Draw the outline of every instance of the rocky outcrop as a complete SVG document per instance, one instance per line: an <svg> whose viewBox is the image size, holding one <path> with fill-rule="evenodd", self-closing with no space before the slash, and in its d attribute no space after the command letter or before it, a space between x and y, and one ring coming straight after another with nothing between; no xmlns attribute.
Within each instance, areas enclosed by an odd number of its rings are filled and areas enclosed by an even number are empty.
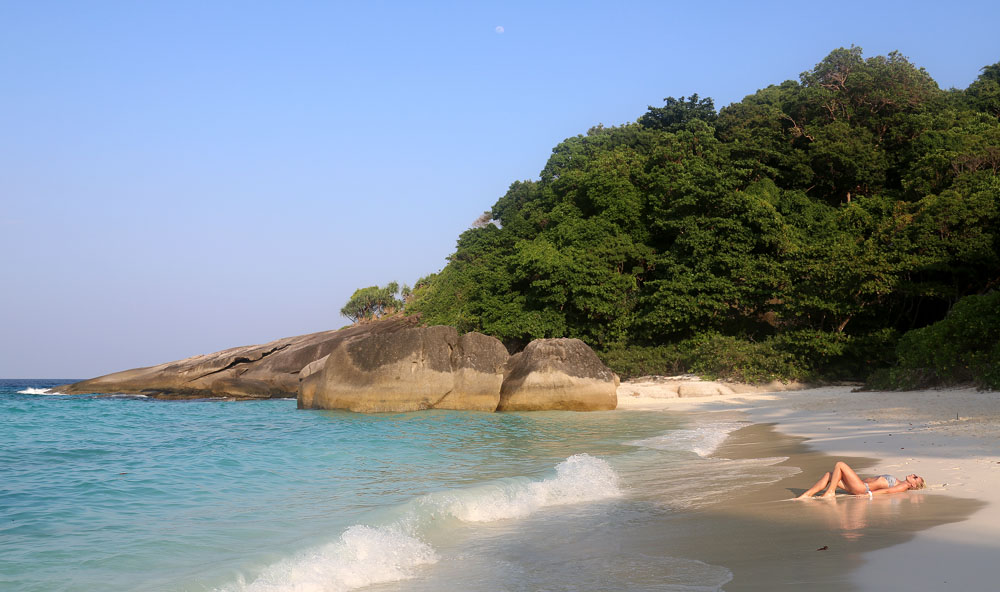
<svg viewBox="0 0 1000 592"><path fill-rule="evenodd" d="M55 388L59 392L70 394L79 393L114 393L143 394L154 397L172 399L218 397L247 399L296 397L299 389L300 373L314 362L327 356L342 343L360 335L383 334L414 326L419 322L414 318L396 318L373 323L357 325L338 330L321 332L276 340L262 345L243 346L150 367L128 370Z"/></svg>
<svg viewBox="0 0 1000 592"><path fill-rule="evenodd" d="M341 409L364 412L397 412L427 409L447 409L493 411L497 409L503 377L502 370L509 356L499 340L477 333L459 335L453 327L434 326L430 327L401 327L392 331L356 335L339 343L322 362L317 361L303 370L297 405L305 409Z"/></svg>
<svg viewBox="0 0 1000 592"><path fill-rule="evenodd" d="M609 410L617 406L616 390L619 383L618 377L599 360L594 352L579 339L536 339L521 352L511 357L505 368L497 411L571 410L576 411Z"/></svg>
<svg viewBox="0 0 1000 592"><path fill-rule="evenodd" d="M248 399L297 397L299 409L340 409L363 412L397 412L431 409L499 411L614 409L617 377L601 363L590 348L576 339L550 339L531 342L523 352L511 357L498 339L477 333L458 334L454 328L443 326L421 327L416 317L398 317L346 328L276 340L267 344L239 347L149 367L128 370L55 388L61 393L127 393L169 399L218 397Z"/></svg>

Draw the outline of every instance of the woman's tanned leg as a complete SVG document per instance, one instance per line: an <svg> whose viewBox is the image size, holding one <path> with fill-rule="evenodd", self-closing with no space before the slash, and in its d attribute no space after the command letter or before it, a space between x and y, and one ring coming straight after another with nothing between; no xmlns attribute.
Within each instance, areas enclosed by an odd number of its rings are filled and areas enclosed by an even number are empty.
<svg viewBox="0 0 1000 592"><path fill-rule="evenodd" d="M844 489L853 494L858 495L866 492L867 490L864 483L852 468L842 461L836 463L833 473L830 478L830 485L822 496L828 498L835 497L837 486L842 485Z"/></svg>
<svg viewBox="0 0 1000 592"><path fill-rule="evenodd" d="M829 482L831 476L831 472L827 472L809 489L800 495L797 499L811 497L824 488Z"/></svg>

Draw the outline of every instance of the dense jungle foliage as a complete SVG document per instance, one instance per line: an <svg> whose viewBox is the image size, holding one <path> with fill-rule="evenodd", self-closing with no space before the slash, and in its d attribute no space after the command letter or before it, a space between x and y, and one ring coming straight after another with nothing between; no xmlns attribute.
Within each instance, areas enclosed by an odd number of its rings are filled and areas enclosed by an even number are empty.
<svg viewBox="0 0 1000 592"><path fill-rule="evenodd" d="M898 53L864 59L860 47L836 50L796 80L770 86L718 111L707 97L668 98L632 123L616 127L598 126L555 147L538 180L516 181L482 221L461 235L445 269L418 282L407 310L423 314L424 321L497 336L513 349L539 337L578 337L593 347L622 375L686 371L745 380L804 378L862 378L897 363L897 343L916 369L931 363L909 355L920 335L937 339L974 339L931 328L965 297L994 291L1000 282L1000 63L988 66L966 90L941 90L930 76ZM961 351L973 350L981 368L1000 363L995 330L992 343L956 345ZM977 314L998 317L995 296L992 308L979 306Z"/></svg>

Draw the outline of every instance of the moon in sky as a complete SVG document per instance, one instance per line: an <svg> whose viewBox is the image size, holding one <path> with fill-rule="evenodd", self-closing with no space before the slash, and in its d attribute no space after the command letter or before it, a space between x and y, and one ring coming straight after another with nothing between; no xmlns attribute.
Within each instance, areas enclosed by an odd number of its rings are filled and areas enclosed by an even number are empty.
<svg viewBox="0 0 1000 592"><path fill-rule="evenodd" d="M497 26L495 29L496 33L500 34L504 33L504 27L502 26Z"/></svg>

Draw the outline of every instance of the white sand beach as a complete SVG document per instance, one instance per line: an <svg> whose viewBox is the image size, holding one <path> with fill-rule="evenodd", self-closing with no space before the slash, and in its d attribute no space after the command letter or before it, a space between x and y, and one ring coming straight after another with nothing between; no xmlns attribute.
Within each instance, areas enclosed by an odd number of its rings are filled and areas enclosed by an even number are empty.
<svg viewBox="0 0 1000 592"><path fill-rule="evenodd" d="M923 493L906 492L898 496L939 495L977 499L988 503L967 520L940 525L921 531L904 543L863 554L858 567L845 576L859 590L995 590L1000 579L1000 393L978 391L972 388L893 392L855 392L851 385L782 391L707 383L690 387L686 391L723 393L696 397L678 397L678 384L699 382L695 377L657 378L623 382L618 390L618 410L662 410L681 413L741 413L751 422L773 424L779 432L806 438L805 444L834 457L866 457L878 459L876 464L861 471L863 475L886 473L902 476L913 472L925 477L929 486ZM801 488L806 489L820 475L800 474ZM831 503L819 499L794 502L813 504Z"/></svg>

